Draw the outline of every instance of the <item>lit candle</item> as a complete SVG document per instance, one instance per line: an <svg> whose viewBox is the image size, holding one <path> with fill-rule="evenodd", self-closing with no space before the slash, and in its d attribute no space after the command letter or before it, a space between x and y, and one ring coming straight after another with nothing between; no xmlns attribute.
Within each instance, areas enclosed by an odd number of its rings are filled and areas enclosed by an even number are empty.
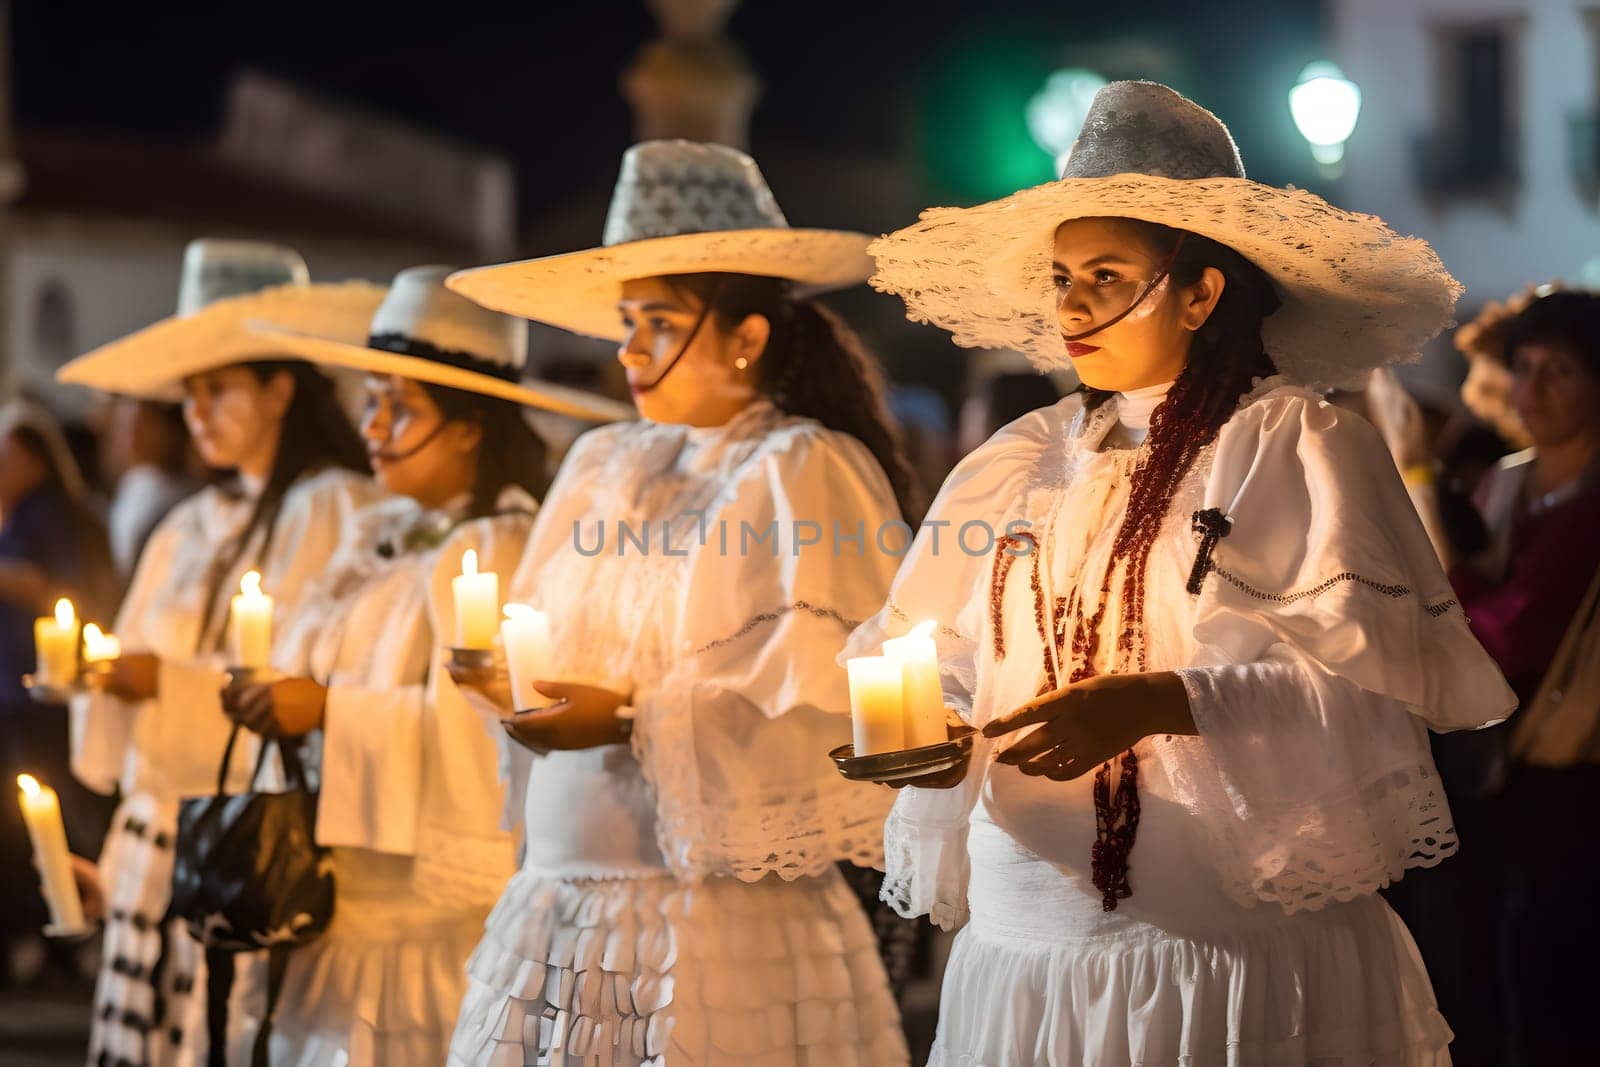
<svg viewBox="0 0 1600 1067"><path fill-rule="evenodd" d="M499 617L498 576L493 572L479 573L477 552L468 548L462 555L462 573L451 580L455 613L455 648L487 650L492 647Z"/></svg>
<svg viewBox="0 0 1600 1067"><path fill-rule="evenodd" d="M933 634L937 623L930 620L920 624L905 636L885 641L883 645L883 654L903 662L905 671L904 702L905 728L905 748L914 748L942 743L948 739L937 649Z"/></svg>
<svg viewBox="0 0 1600 1067"><path fill-rule="evenodd" d="M118 659L121 654L120 641L115 635L104 634L96 624L91 622L85 625L83 632L85 662L90 664Z"/></svg>
<svg viewBox="0 0 1600 1067"><path fill-rule="evenodd" d="M251 569L242 577L239 594L232 597L230 611L230 624L233 659L232 666L252 670L260 670L269 666L271 656L273 599L261 591L261 574Z"/></svg>
<svg viewBox="0 0 1600 1067"><path fill-rule="evenodd" d="M905 747L904 702L904 666L901 661L892 657L855 657L847 661L851 702L854 750L857 756L896 751Z"/></svg>
<svg viewBox="0 0 1600 1067"><path fill-rule="evenodd" d="M553 701L533 687L534 681L547 677L549 666L550 631L548 615L525 604L509 603L504 608L504 619L500 625L500 632L505 650L515 710L525 710L548 706Z"/></svg>
<svg viewBox="0 0 1600 1067"><path fill-rule="evenodd" d="M75 683L78 672L79 623L70 600L63 598L56 602L54 616L37 618L34 627L36 650L36 677L38 684L55 688L67 688Z"/></svg>
<svg viewBox="0 0 1600 1067"><path fill-rule="evenodd" d="M64 933L76 932L85 926L82 907L73 873L57 793L28 774L20 774L17 779L20 792L20 804L40 874L42 889L54 930Z"/></svg>

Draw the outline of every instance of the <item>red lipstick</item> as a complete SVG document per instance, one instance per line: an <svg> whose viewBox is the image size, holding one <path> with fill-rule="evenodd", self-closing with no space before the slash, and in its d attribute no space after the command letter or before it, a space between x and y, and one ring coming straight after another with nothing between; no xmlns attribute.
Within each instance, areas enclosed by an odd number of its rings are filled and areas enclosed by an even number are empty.
<svg viewBox="0 0 1600 1067"><path fill-rule="evenodd" d="M1098 346L1088 344L1080 342L1068 342L1066 347L1069 357L1077 358L1089 355L1100 350Z"/></svg>

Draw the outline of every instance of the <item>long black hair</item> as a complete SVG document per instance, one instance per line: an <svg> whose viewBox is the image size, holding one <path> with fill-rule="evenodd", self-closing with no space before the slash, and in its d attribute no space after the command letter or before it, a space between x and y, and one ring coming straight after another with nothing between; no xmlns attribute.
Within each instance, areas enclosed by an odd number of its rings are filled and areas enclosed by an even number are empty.
<svg viewBox="0 0 1600 1067"><path fill-rule="evenodd" d="M1078 669L1089 670L1113 573L1119 564L1126 569L1120 633L1125 647L1143 647L1135 638L1142 633L1145 567L1174 494L1204 447L1212 441L1257 379L1277 372L1262 340L1262 322L1281 303L1267 275L1231 248L1196 234L1140 220L1122 219L1164 259L1176 251L1169 273L1174 288L1195 284L1208 266L1220 270L1225 280L1223 291L1206 322L1194 333L1187 362L1162 403L1152 413L1145 456L1133 471L1128 505L1116 537L1098 610L1084 622L1082 637L1087 653ZM1086 404L1094 409L1112 394L1085 386Z"/></svg>
<svg viewBox="0 0 1600 1067"><path fill-rule="evenodd" d="M814 419L830 429L854 436L867 447L887 476L903 517L914 525L921 517L921 496L885 401L886 385L882 369L857 336L836 314L813 299L796 299L791 284L782 279L740 274L701 273L665 277L670 286L693 293L704 304L708 301L721 326L733 330L750 315L762 315L772 324L764 353L756 366L757 386L782 412Z"/></svg>
<svg viewBox="0 0 1600 1067"><path fill-rule="evenodd" d="M548 445L526 422L521 406L509 400L421 381L420 385L439 408L446 421L474 422L482 430L468 516L478 519L496 513L499 494L508 485L518 485L537 500L542 500L550 484Z"/></svg>
<svg viewBox="0 0 1600 1067"><path fill-rule="evenodd" d="M277 520L288 492L301 477L329 468L341 468L362 474L370 473L365 447L337 398L333 382L308 363L297 360L265 359L241 363L263 386L281 372L290 376L293 384L292 397L280 424L278 446L269 475L242 531L216 554L209 573L199 639L204 645L213 624L222 584L236 567L258 533L265 531L258 556L265 557L271 545Z"/></svg>

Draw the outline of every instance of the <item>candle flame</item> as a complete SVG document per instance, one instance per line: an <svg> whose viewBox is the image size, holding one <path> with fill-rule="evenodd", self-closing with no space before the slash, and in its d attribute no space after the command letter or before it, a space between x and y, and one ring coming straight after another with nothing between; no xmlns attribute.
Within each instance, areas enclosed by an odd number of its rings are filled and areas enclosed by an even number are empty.
<svg viewBox="0 0 1600 1067"><path fill-rule="evenodd" d="M30 774L23 773L17 776L18 785L22 793L30 797L34 797L40 795L41 787L37 780Z"/></svg>
<svg viewBox="0 0 1600 1067"><path fill-rule="evenodd" d="M536 609L526 604L512 602L506 604L503 608L503 614L508 619L522 619L529 618L537 614Z"/></svg>
<svg viewBox="0 0 1600 1067"><path fill-rule="evenodd" d="M921 638L932 638L936 629L937 624L936 620L929 619L920 623L911 630L909 636Z"/></svg>
<svg viewBox="0 0 1600 1067"><path fill-rule="evenodd" d="M478 572L478 557L475 550L469 548L463 552L461 567L462 565L462 575L476 575Z"/></svg>
<svg viewBox="0 0 1600 1067"><path fill-rule="evenodd" d="M56 602L54 610L55 617L58 627L64 630L73 627L75 620L75 611L70 599L62 598Z"/></svg>
<svg viewBox="0 0 1600 1067"><path fill-rule="evenodd" d="M92 648L96 647L103 639L103 632L96 623L90 622L85 625L83 632L83 637L86 645Z"/></svg>
<svg viewBox="0 0 1600 1067"><path fill-rule="evenodd" d="M243 596L251 599L262 596L261 583L261 574L255 570L249 570L241 577L240 590Z"/></svg>

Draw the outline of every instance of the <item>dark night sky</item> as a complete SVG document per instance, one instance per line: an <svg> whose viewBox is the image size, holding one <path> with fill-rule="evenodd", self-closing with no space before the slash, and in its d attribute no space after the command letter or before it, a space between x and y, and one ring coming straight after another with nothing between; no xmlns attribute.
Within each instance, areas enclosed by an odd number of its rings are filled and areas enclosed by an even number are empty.
<svg viewBox="0 0 1600 1067"><path fill-rule="evenodd" d="M616 89L619 73L655 30L643 0L430 4L423 8L277 0L273 3L135 4L18 0L11 5L17 124L191 139L214 133L227 76L241 66L260 69L340 99L504 152L516 162L524 207L549 204L610 181L629 136L628 112ZM781 145L787 158L834 149L919 159L928 196L951 203L982 195L925 161L937 157L982 169L989 161L960 159L980 148L969 127L986 108L1015 111L1003 93L1023 94L1056 65L1087 65L1111 76L1150 76L1189 93L1231 123L1253 177L1316 186L1306 151L1288 116L1285 94L1301 66L1320 55L1318 9L1309 0L1246 0L1234 3L1152 0L1133 6L1014 0L956 3L939 0L745 0L728 29L766 85L752 123L752 149ZM991 83L1001 102L985 104L982 89Z"/></svg>

